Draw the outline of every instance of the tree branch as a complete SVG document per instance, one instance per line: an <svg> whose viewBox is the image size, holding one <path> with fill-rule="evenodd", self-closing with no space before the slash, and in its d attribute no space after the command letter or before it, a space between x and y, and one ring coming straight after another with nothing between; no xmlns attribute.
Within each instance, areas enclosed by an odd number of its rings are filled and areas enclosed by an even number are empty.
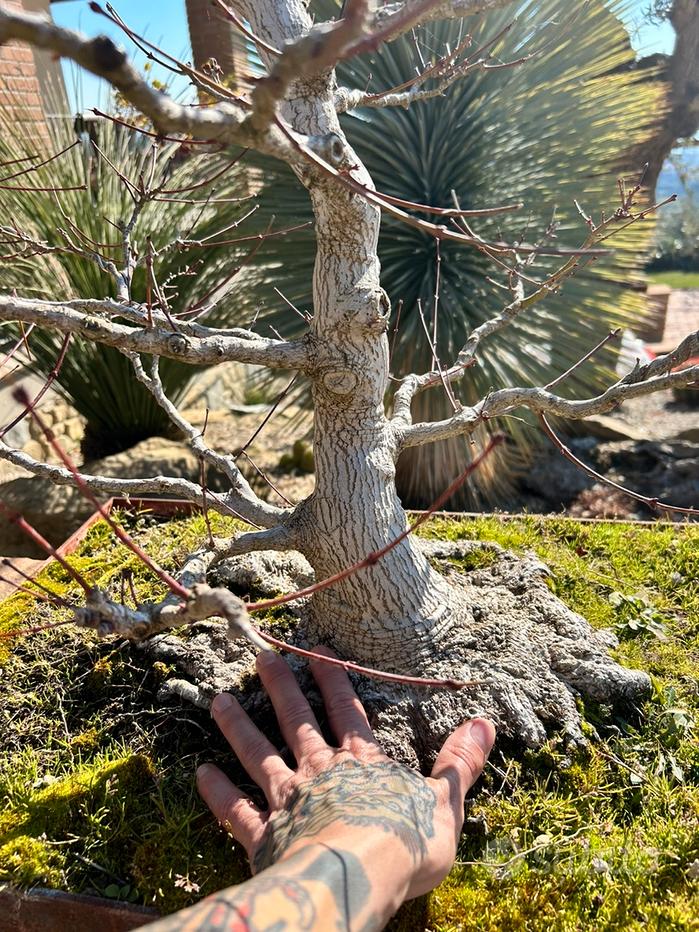
<svg viewBox="0 0 699 932"><path fill-rule="evenodd" d="M252 552L268 550L275 551L285 551L294 549L294 539L290 530L281 524L261 531L244 533L230 540L217 540L211 563L215 564L227 558Z"/></svg>
<svg viewBox="0 0 699 932"><path fill-rule="evenodd" d="M155 494L184 499L199 504L202 499L202 490L200 486L188 480L161 476L140 479L122 479L114 477L94 476L81 473L80 478L90 490L101 495L129 497ZM48 479L58 485L76 485L71 471L60 466L40 462L25 453L15 450L0 440L0 458L24 469L36 476ZM225 496L211 496L211 506L220 513L229 516L234 512L234 508L228 504Z"/></svg>
<svg viewBox="0 0 699 932"><path fill-rule="evenodd" d="M335 92L335 105L339 113L360 107L381 108L399 106L407 109L412 103L428 100L441 95L454 83L468 74L471 70L499 70L523 64L533 58L537 53L533 52L511 61L492 63L491 50L514 25L513 21L473 52L462 61L458 61L459 56L471 45L471 37L467 36L456 48L446 53L442 58L426 67L422 72L394 88L376 93L372 93L341 87ZM438 84L428 89L422 87L428 80L436 80Z"/></svg>
<svg viewBox="0 0 699 932"><path fill-rule="evenodd" d="M184 435L188 444L198 457L209 465L223 473L231 484L231 489L227 496L227 500L237 512L252 520L256 524L268 527L272 522L276 523L287 512L261 500L254 492L238 467L233 456L217 453L204 443L203 436L179 411L166 395L159 373L157 357L154 357L150 377L146 374L140 357L136 354L126 354L131 361L138 379L148 390L173 423Z"/></svg>
<svg viewBox="0 0 699 932"><path fill-rule="evenodd" d="M473 330L453 365L447 370L441 369L436 373L412 374L404 378L395 396L393 418L399 426L408 427L412 424L411 403L416 394L441 383L447 386L463 377L465 373L476 361L476 354L482 341L493 334L505 329L520 314L546 299L550 294L559 290L565 282L579 270L581 257L598 245L653 213L666 204L676 199L676 194L634 213L635 200L642 188L645 172L631 189L627 189L623 178L619 180L621 203L611 216L603 219L597 225L582 209L576 200L576 207L588 226L588 234L578 254L572 257L543 282L537 282L524 274L524 269L531 265L536 253L530 253L523 262L514 251L514 268L506 267L510 276L513 299L500 313ZM696 350L691 335L676 351L679 355L669 368L689 358ZM643 379L660 371L668 371L668 367L662 369L662 361L656 360L648 371L643 370L639 378ZM537 288L525 297L524 281L533 282ZM462 217L461 222L468 233L472 231ZM556 229L552 223L546 235L550 235ZM490 257L500 264L505 265L494 256ZM628 380L635 374L629 373Z"/></svg>
<svg viewBox="0 0 699 932"><path fill-rule="evenodd" d="M0 294L0 321L32 323L67 334L74 333L91 341L115 347L123 351L162 356L194 365L216 364L228 361L234 361L276 368L306 371L310 368L308 340L288 341L270 339L251 334L251 338L232 336L226 331L213 331L195 324L184 324L174 333L171 326L166 330L161 328L143 329L131 327L79 311L74 307L114 308L113 313L126 317L142 314L135 306L128 307L109 302L71 302L59 303L18 298Z"/></svg>
<svg viewBox="0 0 699 932"><path fill-rule="evenodd" d="M522 278L518 278L514 290L515 298L499 315L485 322L473 330L453 366L446 371L417 375L413 374L406 377L394 396L393 419L398 425L410 426L412 422L411 406L413 399L417 393L440 382L448 385L464 376L464 372L476 362L476 352L481 341L492 334L506 327L522 311L524 299L524 290Z"/></svg>
<svg viewBox="0 0 699 932"><path fill-rule="evenodd" d="M451 418L438 422L417 424L399 431L399 448L423 445L456 436L472 434L478 425L495 417L506 414L519 407L525 407L539 414L553 414L572 419L579 419L612 410L625 400L676 387L686 387L699 381L699 364L673 373L668 370L690 358L691 351L699 346L699 330L685 339L675 351L649 365L657 364L649 377L641 377L630 382L633 372L597 397L583 400L568 400L539 387L503 389L492 393L473 407L465 407ZM638 373L644 370L633 370Z"/></svg>
<svg viewBox="0 0 699 932"><path fill-rule="evenodd" d="M640 502L650 509L662 512L672 512L680 514L695 516L699 515L699 509L675 506L651 497L645 496L630 489L601 474L578 458L565 444L556 433L544 414L539 414L539 420L543 431L562 455L590 477L619 491L635 500Z"/></svg>
<svg viewBox="0 0 699 932"><path fill-rule="evenodd" d="M110 82L131 104L152 121L159 134L183 134L206 140L253 147L267 154L295 164L299 161L298 151L289 144L288 138L272 125L261 131L248 121L248 110L230 100L211 107L188 106L177 103L145 81L129 62L125 51L104 35L89 39L79 33L57 26L44 17L13 10L3 6L0 10L0 45L12 40L22 41L72 60L88 71ZM305 137L299 136L300 141L305 142Z"/></svg>
<svg viewBox="0 0 699 932"><path fill-rule="evenodd" d="M384 41L391 41L418 25L438 20L457 19L493 10L500 9L511 4L513 0L447 0L447 2L440 2L422 11L417 18L409 14L421 5L420 0L405 0L405 2L388 3L378 10L375 17L375 24L384 31Z"/></svg>

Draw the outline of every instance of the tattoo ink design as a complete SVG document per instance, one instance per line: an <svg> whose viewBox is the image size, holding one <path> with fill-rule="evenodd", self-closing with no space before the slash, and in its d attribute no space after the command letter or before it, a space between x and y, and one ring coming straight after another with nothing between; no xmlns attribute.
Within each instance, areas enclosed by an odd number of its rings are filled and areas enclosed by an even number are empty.
<svg viewBox="0 0 699 932"><path fill-rule="evenodd" d="M371 892L371 885L358 859L348 851L322 846L322 851L315 847L309 862L310 850L300 852L262 877L210 897L188 911L170 916L150 927L155 932L332 932L344 932L356 926L357 918L367 906ZM316 906L319 902L327 905L320 914ZM365 928L376 929L379 924L371 921Z"/></svg>
<svg viewBox="0 0 699 932"><path fill-rule="evenodd" d="M426 840L434 836L433 818L436 800L434 793L420 776L399 764L390 762L369 765L351 761L325 771L295 789L286 810L272 817L267 825L263 841L253 860L253 868L256 873L275 863L289 846L303 836L313 836L332 823L337 823L379 829L400 839L416 864L427 853Z"/></svg>
<svg viewBox="0 0 699 932"><path fill-rule="evenodd" d="M201 917L196 927L197 932L268 932L282 932L286 930L313 930L317 919L316 912L310 892L296 877L278 877L271 878L260 878L247 890L230 898L220 894L214 898L207 918Z"/></svg>

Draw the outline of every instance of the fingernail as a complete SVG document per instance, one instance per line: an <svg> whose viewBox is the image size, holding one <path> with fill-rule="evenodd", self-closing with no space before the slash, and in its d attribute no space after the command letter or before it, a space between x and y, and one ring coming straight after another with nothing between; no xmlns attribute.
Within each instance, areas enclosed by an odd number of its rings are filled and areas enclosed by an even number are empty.
<svg viewBox="0 0 699 932"><path fill-rule="evenodd" d="M213 715L221 713L232 707L234 703L234 698L228 693L224 692L217 695L211 703L211 711Z"/></svg>
<svg viewBox="0 0 699 932"><path fill-rule="evenodd" d="M469 724L469 736L479 747L487 755L492 748L495 738L495 727L491 722L485 719L474 719Z"/></svg>
<svg viewBox="0 0 699 932"><path fill-rule="evenodd" d="M266 650L262 650L257 654L256 661L257 667L266 667L276 663L278 656L272 649L268 649Z"/></svg>
<svg viewBox="0 0 699 932"><path fill-rule="evenodd" d="M197 767L196 776L197 781L204 779L213 769L212 765L206 763Z"/></svg>

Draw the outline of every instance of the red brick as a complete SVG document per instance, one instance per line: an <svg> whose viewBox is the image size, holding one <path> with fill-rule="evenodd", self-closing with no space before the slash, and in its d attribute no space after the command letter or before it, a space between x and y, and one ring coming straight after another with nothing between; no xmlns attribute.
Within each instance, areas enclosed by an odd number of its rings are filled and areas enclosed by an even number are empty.
<svg viewBox="0 0 699 932"><path fill-rule="evenodd" d="M40 136L46 141L48 133L33 52L27 44L13 42L0 47L0 105L5 111L9 110L15 119L27 124L27 134ZM20 0L4 0L5 5L13 9L20 9L24 6Z"/></svg>

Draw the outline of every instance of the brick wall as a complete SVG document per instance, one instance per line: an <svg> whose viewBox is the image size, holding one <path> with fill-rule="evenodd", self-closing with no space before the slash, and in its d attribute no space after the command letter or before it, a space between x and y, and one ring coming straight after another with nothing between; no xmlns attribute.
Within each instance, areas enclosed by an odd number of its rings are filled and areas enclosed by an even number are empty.
<svg viewBox="0 0 699 932"><path fill-rule="evenodd" d="M247 52L244 38L233 25L226 21L209 0L186 0L186 7L194 64L199 69L211 58L215 58L224 73L241 78L249 72L247 61Z"/></svg>
<svg viewBox="0 0 699 932"><path fill-rule="evenodd" d="M40 144L45 144L48 138L48 134L41 91L34 54L28 45L14 42L10 42L0 46L0 108L3 112L3 122L7 117L8 111L14 119L27 123L28 131ZM4 0L5 5L11 8L23 9L22 0Z"/></svg>

